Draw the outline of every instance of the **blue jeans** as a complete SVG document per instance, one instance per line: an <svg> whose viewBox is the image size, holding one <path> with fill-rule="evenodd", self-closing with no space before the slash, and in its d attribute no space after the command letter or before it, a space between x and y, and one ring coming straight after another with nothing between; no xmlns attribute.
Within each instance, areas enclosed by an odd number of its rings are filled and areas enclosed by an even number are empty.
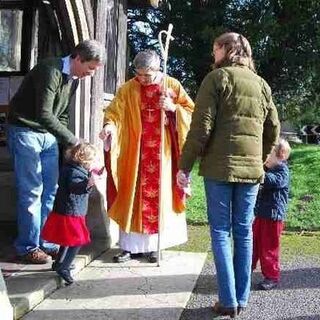
<svg viewBox="0 0 320 320"><path fill-rule="evenodd" d="M216 269L219 292L219 302L225 307L245 307L248 301L250 292L252 256L252 225L254 213L253 214L259 184L222 182L206 178L204 180L207 202L207 211L211 234L212 247ZM233 254L232 249L231 232L233 240Z"/></svg>
<svg viewBox="0 0 320 320"><path fill-rule="evenodd" d="M41 133L34 131L29 128L10 125L8 127L8 145L14 166L17 196L17 218L18 236L15 242L15 245L18 255L24 255L38 248L49 251L58 249L57 245L45 242L40 237L40 232L49 213L52 209L57 188L58 172L58 158L59 154L57 140L51 133Z"/></svg>

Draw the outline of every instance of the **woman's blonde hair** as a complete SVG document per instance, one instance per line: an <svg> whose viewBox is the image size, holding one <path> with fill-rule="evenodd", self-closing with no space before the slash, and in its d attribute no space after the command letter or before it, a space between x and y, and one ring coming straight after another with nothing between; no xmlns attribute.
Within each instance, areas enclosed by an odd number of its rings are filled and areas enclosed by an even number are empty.
<svg viewBox="0 0 320 320"><path fill-rule="evenodd" d="M232 32L224 33L214 40L214 44L220 47L224 47L225 51L225 57L219 62L214 64L215 67L219 67L230 64L234 63L234 64L246 66L254 72L256 72L254 62L252 56L252 50L249 42L243 35Z"/></svg>
<svg viewBox="0 0 320 320"><path fill-rule="evenodd" d="M91 163L96 159L98 152L97 148L93 145L89 143L83 142L84 143L79 143L78 145L71 147L66 151L65 156L67 161L76 163L82 166L87 169L89 169Z"/></svg>

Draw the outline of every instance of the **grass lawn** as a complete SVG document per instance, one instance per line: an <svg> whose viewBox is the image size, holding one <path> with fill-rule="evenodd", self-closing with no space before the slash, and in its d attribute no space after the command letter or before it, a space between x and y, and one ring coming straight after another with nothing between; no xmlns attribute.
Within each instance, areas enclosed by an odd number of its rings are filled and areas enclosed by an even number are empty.
<svg viewBox="0 0 320 320"><path fill-rule="evenodd" d="M291 180L290 198L287 223L287 230L320 230L320 147L316 145L295 145L292 154L290 158Z"/></svg>
<svg viewBox="0 0 320 320"><path fill-rule="evenodd" d="M316 145L294 145L289 162L291 174L291 180L290 199L287 219L286 224L286 230L293 230L297 231L306 230L311 231L316 230L320 230L320 147ZM187 217L189 225L203 225L207 224L206 207L202 177L197 176L198 168L196 164L192 173L192 197L188 200L187 211Z"/></svg>
<svg viewBox="0 0 320 320"><path fill-rule="evenodd" d="M282 260L287 260L293 257L316 256L320 257L320 232L313 232L320 229L320 147L315 145L294 145L289 163L291 172L291 180L290 199L285 233L282 237ZM208 252L208 259L211 260L212 256L209 231L206 215L206 205L202 177L197 176L198 168L197 164L192 173L192 197L188 200L187 213L189 240L186 244L176 247L176 250L199 252Z"/></svg>
<svg viewBox="0 0 320 320"><path fill-rule="evenodd" d="M281 245L281 259L284 261L289 260L295 257L299 257L299 259L303 259L305 257L320 257L320 232L315 232L311 234L307 234L292 232L286 233L282 236ZM208 252L208 261L212 260L212 255L209 228L207 225L188 225L188 236L189 240L186 244L175 247L174 250L194 252Z"/></svg>

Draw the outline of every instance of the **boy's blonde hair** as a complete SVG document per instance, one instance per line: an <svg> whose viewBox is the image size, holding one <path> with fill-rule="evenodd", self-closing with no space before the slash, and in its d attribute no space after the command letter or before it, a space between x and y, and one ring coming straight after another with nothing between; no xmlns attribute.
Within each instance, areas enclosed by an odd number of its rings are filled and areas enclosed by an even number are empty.
<svg viewBox="0 0 320 320"><path fill-rule="evenodd" d="M79 144L68 149L65 154L66 160L74 162L82 166L87 169L89 169L91 163L97 158L98 152L97 148L93 145L89 143L83 142L84 143L79 143Z"/></svg>
<svg viewBox="0 0 320 320"><path fill-rule="evenodd" d="M252 56L252 50L249 42L243 35L233 32L229 32L221 35L214 40L214 44L220 47L224 47L226 53L224 58L220 63L215 63L215 67L221 67L222 65L234 63L238 65L246 66L254 72L256 72L254 62Z"/></svg>
<svg viewBox="0 0 320 320"><path fill-rule="evenodd" d="M291 149L289 142L283 138L280 138L277 145L274 148L274 150L276 154L276 156L282 160L286 160L288 159L290 155Z"/></svg>

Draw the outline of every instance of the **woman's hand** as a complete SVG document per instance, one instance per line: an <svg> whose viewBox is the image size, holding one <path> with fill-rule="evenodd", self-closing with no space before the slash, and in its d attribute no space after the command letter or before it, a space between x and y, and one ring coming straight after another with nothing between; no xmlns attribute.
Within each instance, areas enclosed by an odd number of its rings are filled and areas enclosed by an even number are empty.
<svg viewBox="0 0 320 320"><path fill-rule="evenodd" d="M186 172L182 170L179 170L176 177L177 180L176 180L179 187L179 188L183 189L185 188L189 188L190 186L191 181L190 174L189 172Z"/></svg>

